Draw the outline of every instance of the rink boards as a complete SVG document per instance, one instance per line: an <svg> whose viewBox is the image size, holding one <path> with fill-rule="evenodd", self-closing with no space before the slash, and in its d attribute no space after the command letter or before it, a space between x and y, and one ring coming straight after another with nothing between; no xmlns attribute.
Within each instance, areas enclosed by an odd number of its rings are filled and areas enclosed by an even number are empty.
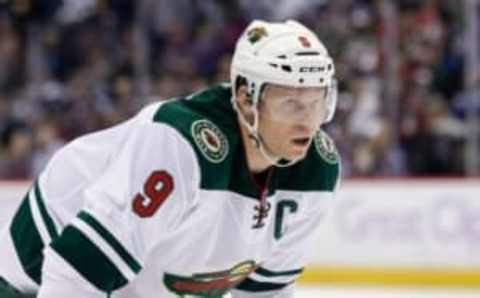
<svg viewBox="0 0 480 298"><path fill-rule="evenodd" d="M437 286L480 287L480 179L401 179L397 180L377 179L375 180L351 180L344 183L327 220L317 231L316 242L312 264L302 277L304 282L375 284L402 286L406 285Z"/></svg>

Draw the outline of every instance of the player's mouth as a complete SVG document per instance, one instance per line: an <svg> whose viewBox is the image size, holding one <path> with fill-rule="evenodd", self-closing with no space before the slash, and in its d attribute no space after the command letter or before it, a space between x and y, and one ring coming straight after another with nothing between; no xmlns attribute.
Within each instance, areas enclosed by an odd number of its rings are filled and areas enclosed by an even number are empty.
<svg viewBox="0 0 480 298"><path fill-rule="evenodd" d="M303 138L296 138L292 140L293 144L294 144L299 147L306 147L310 142L310 138L306 137L301 137Z"/></svg>

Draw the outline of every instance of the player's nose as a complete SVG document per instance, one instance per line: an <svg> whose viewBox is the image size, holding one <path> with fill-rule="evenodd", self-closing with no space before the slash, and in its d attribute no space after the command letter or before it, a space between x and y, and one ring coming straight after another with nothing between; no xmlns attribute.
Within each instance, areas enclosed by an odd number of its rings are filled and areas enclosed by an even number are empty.
<svg viewBox="0 0 480 298"><path fill-rule="evenodd" d="M309 136L313 134L317 129L318 127L311 122L299 122L294 126L294 130L295 134L300 135Z"/></svg>
<svg viewBox="0 0 480 298"><path fill-rule="evenodd" d="M318 128L319 124L319 116L315 114L312 110L308 112L303 114L301 118L300 116L296 124L296 128L297 132L308 134L315 132Z"/></svg>

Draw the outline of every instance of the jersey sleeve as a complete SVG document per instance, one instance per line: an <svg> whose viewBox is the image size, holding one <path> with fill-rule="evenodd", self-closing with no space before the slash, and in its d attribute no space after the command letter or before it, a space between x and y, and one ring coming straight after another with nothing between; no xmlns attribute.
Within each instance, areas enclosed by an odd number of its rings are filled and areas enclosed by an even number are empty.
<svg viewBox="0 0 480 298"><path fill-rule="evenodd" d="M150 252L159 240L178 225L184 213L193 205L198 182L198 167L193 150L187 142L172 128L164 124L154 123L144 123L135 126L120 144L104 172L85 190L85 205L74 220L65 228L59 238L52 242L46 253L40 297L53 297L71 291L69 297L97 297L91 294L92 288L101 293L109 293L125 285L137 276ZM89 290L83 285L87 283L91 285ZM82 289L88 292L82 296Z"/></svg>
<svg viewBox="0 0 480 298"><path fill-rule="evenodd" d="M291 200L281 201L277 206L275 215L277 223L280 219L284 222L281 230L275 231L275 249L271 256L260 265L248 278L238 285L232 293L232 298L289 298L294 297L295 280L299 277L310 260L315 248L315 231L319 224L324 221L332 205L336 190L339 184L339 179L337 176L337 182L334 190L330 191L314 192L305 193L296 198L293 194Z"/></svg>

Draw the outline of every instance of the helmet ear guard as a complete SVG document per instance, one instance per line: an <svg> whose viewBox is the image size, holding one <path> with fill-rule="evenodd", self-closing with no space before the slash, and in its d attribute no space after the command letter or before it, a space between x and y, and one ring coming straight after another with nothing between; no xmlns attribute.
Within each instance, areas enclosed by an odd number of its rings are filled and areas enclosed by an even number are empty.
<svg viewBox="0 0 480 298"><path fill-rule="evenodd" d="M232 95L233 93L232 100L235 97L238 92L239 88L242 86L247 86L246 99L247 104L252 105L254 104L254 98L255 84L251 84L246 78L240 75L237 75L232 82L236 82L231 86L232 90ZM236 103L232 101L233 105L234 104Z"/></svg>
<svg viewBox="0 0 480 298"><path fill-rule="evenodd" d="M247 93L246 103L247 102L251 107L254 103L253 96L251 93Z"/></svg>

